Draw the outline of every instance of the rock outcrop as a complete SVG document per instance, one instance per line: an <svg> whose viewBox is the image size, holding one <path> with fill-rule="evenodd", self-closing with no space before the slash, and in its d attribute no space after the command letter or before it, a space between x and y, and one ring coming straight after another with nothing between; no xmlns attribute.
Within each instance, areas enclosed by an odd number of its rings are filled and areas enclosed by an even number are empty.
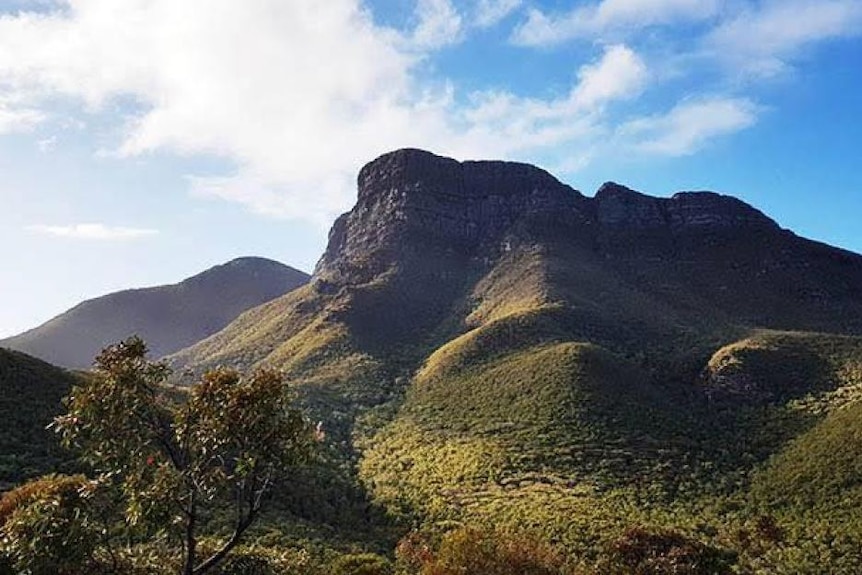
<svg viewBox="0 0 862 575"><path fill-rule="evenodd" d="M369 277L384 270L389 262L410 260L410 251L422 250L417 256L430 257L434 252L476 256L506 248L511 238L552 233L578 241L609 245L608 236L648 233L666 240L678 234L746 230L780 230L774 222L754 208L737 199L710 192L680 192L669 198L654 198L609 181L590 199L538 167L522 163L495 161L458 161L415 149L403 149L383 155L365 166L358 175L358 202L351 211L341 216L332 228L327 249L314 272L316 277L330 279L343 277L348 267L354 274L360 263Z"/></svg>

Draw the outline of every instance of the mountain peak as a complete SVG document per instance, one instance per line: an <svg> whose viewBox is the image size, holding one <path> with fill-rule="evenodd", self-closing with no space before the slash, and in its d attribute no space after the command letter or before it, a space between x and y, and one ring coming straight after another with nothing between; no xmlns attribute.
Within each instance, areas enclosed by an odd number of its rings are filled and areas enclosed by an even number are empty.
<svg viewBox="0 0 862 575"><path fill-rule="evenodd" d="M218 331L244 311L277 297L307 282L307 274L273 260L257 257L241 257L213 267L175 284L126 290L85 301L42 325L19 335L0 341L0 345L18 350L65 367L84 368L90 365L94 356L105 346L135 334L145 338L153 356L162 356L192 344Z"/></svg>
<svg viewBox="0 0 862 575"><path fill-rule="evenodd" d="M737 198L707 191L679 192L668 198L658 198L641 193L614 182L607 182L600 187L595 196L597 219L602 226L632 231L646 229L663 228L670 232L682 232L711 229L778 229L777 224L758 210Z"/></svg>
<svg viewBox="0 0 862 575"><path fill-rule="evenodd" d="M411 250L426 256L432 253L458 253L469 256L490 245L498 245L508 230L540 221L550 223L578 218L578 205L587 199L540 168L524 163L497 161L459 161L416 149L401 149L381 156L363 167L358 176L358 199L355 207L337 220L330 233L329 245L318 265L314 275L340 275L339 268L355 266L357 260L375 263L378 271Z"/></svg>
<svg viewBox="0 0 862 575"><path fill-rule="evenodd" d="M315 271L316 276L345 277L349 282L366 280L397 263L414 262L444 253L486 260L510 244L513 236L530 242L550 235L590 243L600 235L607 246L608 234L650 233L666 239L678 234L778 230L777 223L741 200L711 192L680 192L669 198L652 197L612 181L603 184L592 199L585 197L541 168L523 163L503 161L459 161L414 148L404 148L382 155L361 168L358 178L358 198L355 207L337 220L331 231L328 246Z"/></svg>
<svg viewBox="0 0 862 575"><path fill-rule="evenodd" d="M358 174L358 203L369 200L373 195L391 193L395 188L401 193L421 192L425 194L444 193L456 201L462 196L469 198L481 198L490 194L508 196L529 193L532 188L553 188L566 187L545 170L526 163L492 160L469 161L461 162L420 149L404 148L387 153L366 164Z"/></svg>
<svg viewBox="0 0 862 575"><path fill-rule="evenodd" d="M705 191L694 192L688 191L675 193L666 203L669 220L672 226L676 228L700 228L704 227L717 228L779 229L778 225L771 219L755 208L736 197Z"/></svg>

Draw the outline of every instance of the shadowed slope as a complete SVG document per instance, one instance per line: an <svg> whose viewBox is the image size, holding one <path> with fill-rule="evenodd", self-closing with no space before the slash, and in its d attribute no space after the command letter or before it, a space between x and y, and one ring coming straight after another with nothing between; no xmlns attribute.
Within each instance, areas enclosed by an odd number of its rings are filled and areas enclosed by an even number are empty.
<svg viewBox="0 0 862 575"><path fill-rule="evenodd" d="M61 463L71 458L60 449L55 433L45 428L62 410L61 399L67 395L76 381L77 376L19 352L0 349L0 491L6 485L56 469Z"/></svg>

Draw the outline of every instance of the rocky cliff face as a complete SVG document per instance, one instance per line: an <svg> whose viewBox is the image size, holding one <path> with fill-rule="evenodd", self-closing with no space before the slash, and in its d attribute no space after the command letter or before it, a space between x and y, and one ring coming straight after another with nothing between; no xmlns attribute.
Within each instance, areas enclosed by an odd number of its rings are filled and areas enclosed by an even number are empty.
<svg viewBox="0 0 862 575"><path fill-rule="evenodd" d="M409 261L411 254L427 258L439 253L469 257L507 249L511 242L529 235L553 233L573 241L608 243L598 238L644 232L665 238L690 232L717 233L738 230L779 230L778 226L762 213L738 199L709 192L681 192L670 198L651 197L614 183L605 183L593 198L586 197L539 168L527 164L496 161L460 162L415 149L403 149L382 156L363 167L358 178L358 200L356 206L337 220L330 233L329 244L314 273L318 278L337 279L362 267L369 276L383 271L388 263Z"/></svg>
<svg viewBox="0 0 862 575"><path fill-rule="evenodd" d="M570 225L589 222L589 200L541 169L526 164L496 161L460 162L415 149L404 149L387 154L368 164L360 172L358 179L358 200L355 208L337 220L330 233L329 245L314 274L318 276L332 276L348 262L358 259L394 260L420 245L426 256L433 251L468 256L500 244L507 233L518 226L545 224Z"/></svg>
<svg viewBox="0 0 862 575"><path fill-rule="evenodd" d="M749 229L778 230L777 224L756 209L735 198L710 192L680 192L669 198L658 198L645 195L618 184L608 182L599 189L593 201L596 205L598 223L607 228L624 228L630 230L653 229L665 229L671 232L697 231L707 229Z"/></svg>

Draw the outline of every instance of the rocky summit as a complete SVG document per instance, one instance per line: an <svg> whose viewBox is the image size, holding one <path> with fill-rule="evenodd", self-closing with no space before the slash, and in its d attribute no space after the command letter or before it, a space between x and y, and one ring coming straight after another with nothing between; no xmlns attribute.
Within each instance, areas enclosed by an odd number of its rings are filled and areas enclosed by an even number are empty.
<svg viewBox="0 0 862 575"><path fill-rule="evenodd" d="M662 299L698 297L697 308L706 303L746 322L788 327L802 327L798 321L785 324L775 319L788 313L769 303L778 292L795 301L796 315L810 315L805 328L823 329L823 308L832 309L837 317L848 303L855 308L860 296L859 282L845 277L862 278L862 257L797 237L755 208L734 197L708 192L679 192L668 198L651 197L609 181L590 199L540 168L521 163L494 161L457 161L414 148L387 153L366 165L359 173L356 207L336 220L330 233L329 244L314 273L319 285L360 285L397 268L398 273L433 282L442 290L454 280L491 269L507 253L531 246L577 258L566 265L585 265L597 258L603 267L629 279L637 289L663 290ZM855 314L844 314L855 330L862 327Z"/></svg>
<svg viewBox="0 0 862 575"><path fill-rule="evenodd" d="M320 277L338 277L340 269L352 262L377 258L389 261L404 257L409 251L458 253L464 255L484 255L510 247L513 240L531 235L562 234L582 242L598 245L609 236L645 232L667 238L685 233L779 231L777 224L754 208L735 198L710 192L680 192L669 198L652 197L611 182L604 184L593 198L586 197L540 168L522 163L495 161L458 161L415 149L402 149L384 155L365 166L358 176L358 199L355 207L336 221L330 233L329 245L314 274Z"/></svg>

